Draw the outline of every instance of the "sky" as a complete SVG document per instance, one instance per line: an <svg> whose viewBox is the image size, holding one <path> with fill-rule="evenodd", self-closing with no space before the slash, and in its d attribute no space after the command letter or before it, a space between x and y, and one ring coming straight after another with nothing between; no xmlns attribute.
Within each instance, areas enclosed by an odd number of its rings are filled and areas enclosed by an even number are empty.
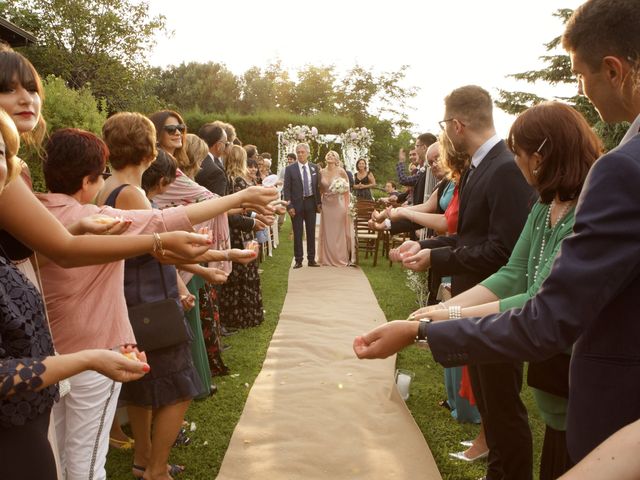
<svg viewBox="0 0 640 480"><path fill-rule="evenodd" d="M428 1L386 0L323 0L312 2L285 0L235 0L231 2L204 0L150 0L151 12L165 14L171 37L159 37L149 60L152 65L164 67L190 61L223 63L238 76L252 66L265 67L276 59L292 72L306 65L335 65L337 72L345 72L357 63L376 72L395 71L405 64L410 66L403 85L419 87L419 94L411 101L410 120L416 124L416 132L430 131L436 133L439 129L437 122L443 118L443 98L457 86L476 84L485 88L496 98L498 89L530 91L546 97L574 95L577 86L532 85L506 78L510 74L544 67L539 57L546 54L545 44L563 32L561 20L551 15L559 8L576 8L582 0L458 0ZM513 118L496 108L494 115L498 133L505 137Z"/></svg>

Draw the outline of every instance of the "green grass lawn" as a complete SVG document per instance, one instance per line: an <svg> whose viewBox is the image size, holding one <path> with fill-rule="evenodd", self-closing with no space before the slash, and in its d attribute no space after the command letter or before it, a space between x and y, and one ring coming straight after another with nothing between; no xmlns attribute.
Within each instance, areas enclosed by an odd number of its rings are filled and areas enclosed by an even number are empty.
<svg viewBox="0 0 640 480"><path fill-rule="evenodd" d="M218 387L218 393L209 399L193 403L187 413L187 420L196 424L196 430L190 433L193 442L188 446L172 449L171 462L186 465L187 470L177 478L184 480L214 479L217 474L232 434L242 412L249 390L261 368L285 298L293 248L289 235L291 224L287 221L280 236L280 247L261 266L265 321L261 326L245 330L224 339L224 343L232 347L223 353L224 361L230 369L230 375L213 379ZM449 480L477 479L484 473L484 463L468 464L452 459L447 453L463 449L457 442L473 438L477 432L477 426L459 424L451 418L449 412L437 404L445 397L442 368L434 362L429 352L410 347L398 355L398 367L415 372L408 405L429 445L444 479ZM387 261L379 261L377 267L372 267L372 259L361 259L360 264L368 278L380 305L388 320L404 318L416 308L414 295L406 285L406 274L397 264L390 268ZM131 475L132 452L110 450L107 463L107 475L109 479L130 479ZM534 463L537 469L544 426L539 418L529 390L525 388L523 394L530 413L530 421L534 435Z"/></svg>

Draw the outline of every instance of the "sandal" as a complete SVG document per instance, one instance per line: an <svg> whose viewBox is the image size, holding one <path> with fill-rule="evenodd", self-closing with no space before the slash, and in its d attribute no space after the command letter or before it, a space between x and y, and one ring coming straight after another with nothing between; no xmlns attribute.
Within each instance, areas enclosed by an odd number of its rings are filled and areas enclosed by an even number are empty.
<svg viewBox="0 0 640 480"><path fill-rule="evenodd" d="M181 427L181 428L173 445L174 447L185 446L189 445L191 441L190 437L187 435L187 431L185 427Z"/></svg>
<svg viewBox="0 0 640 480"><path fill-rule="evenodd" d="M127 440L121 440L111 437L109 439L109 445L110 447L122 450L130 450L134 447L135 443L134 439L128 437Z"/></svg>
<svg viewBox="0 0 640 480"><path fill-rule="evenodd" d="M186 467L180 465L174 464L168 464L168 473L172 476L174 476L184 472ZM133 475L134 477L139 479L143 478L144 472L146 471L146 467L141 466L133 464L131 469L141 471L143 475Z"/></svg>

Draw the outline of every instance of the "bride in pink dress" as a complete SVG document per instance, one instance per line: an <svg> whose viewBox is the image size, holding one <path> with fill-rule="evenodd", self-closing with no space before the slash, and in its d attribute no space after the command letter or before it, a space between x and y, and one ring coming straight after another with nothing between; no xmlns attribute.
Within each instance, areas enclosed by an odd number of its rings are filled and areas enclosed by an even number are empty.
<svg viewBox="0 0 640 480"><path fill-rule="evenodd" d="M348 266L352 264L352 257L355 253L353 242L353 227L349 209L350 199L348 178L345 170L339 166L339 155L333 150L327 153L325 157L326 167L321 170L320 187L322 206L319 234L319 264L329 266ZM330 187L338 179L343 179L346 184L346 191L342 193L337 193Z"/></svg>

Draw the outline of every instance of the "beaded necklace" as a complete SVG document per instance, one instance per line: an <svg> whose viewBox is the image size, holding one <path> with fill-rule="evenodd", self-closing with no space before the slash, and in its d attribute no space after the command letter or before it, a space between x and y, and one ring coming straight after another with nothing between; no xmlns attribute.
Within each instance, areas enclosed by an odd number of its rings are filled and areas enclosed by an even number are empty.
<svg viewBox="0 0 640 480"><path fill-rule="evenodd" d="M541 265L543 258L544 251L546 246L547 228L550 232L554 228L567 213L573 202L567 202L560 212L556 220L555 226L551 224L551 214L553 209L556 204L554 199L549 205L545 219L543 230L542 240L537 264L534 269L534 277L533 281L536 282L540 265Z"/></svg>

